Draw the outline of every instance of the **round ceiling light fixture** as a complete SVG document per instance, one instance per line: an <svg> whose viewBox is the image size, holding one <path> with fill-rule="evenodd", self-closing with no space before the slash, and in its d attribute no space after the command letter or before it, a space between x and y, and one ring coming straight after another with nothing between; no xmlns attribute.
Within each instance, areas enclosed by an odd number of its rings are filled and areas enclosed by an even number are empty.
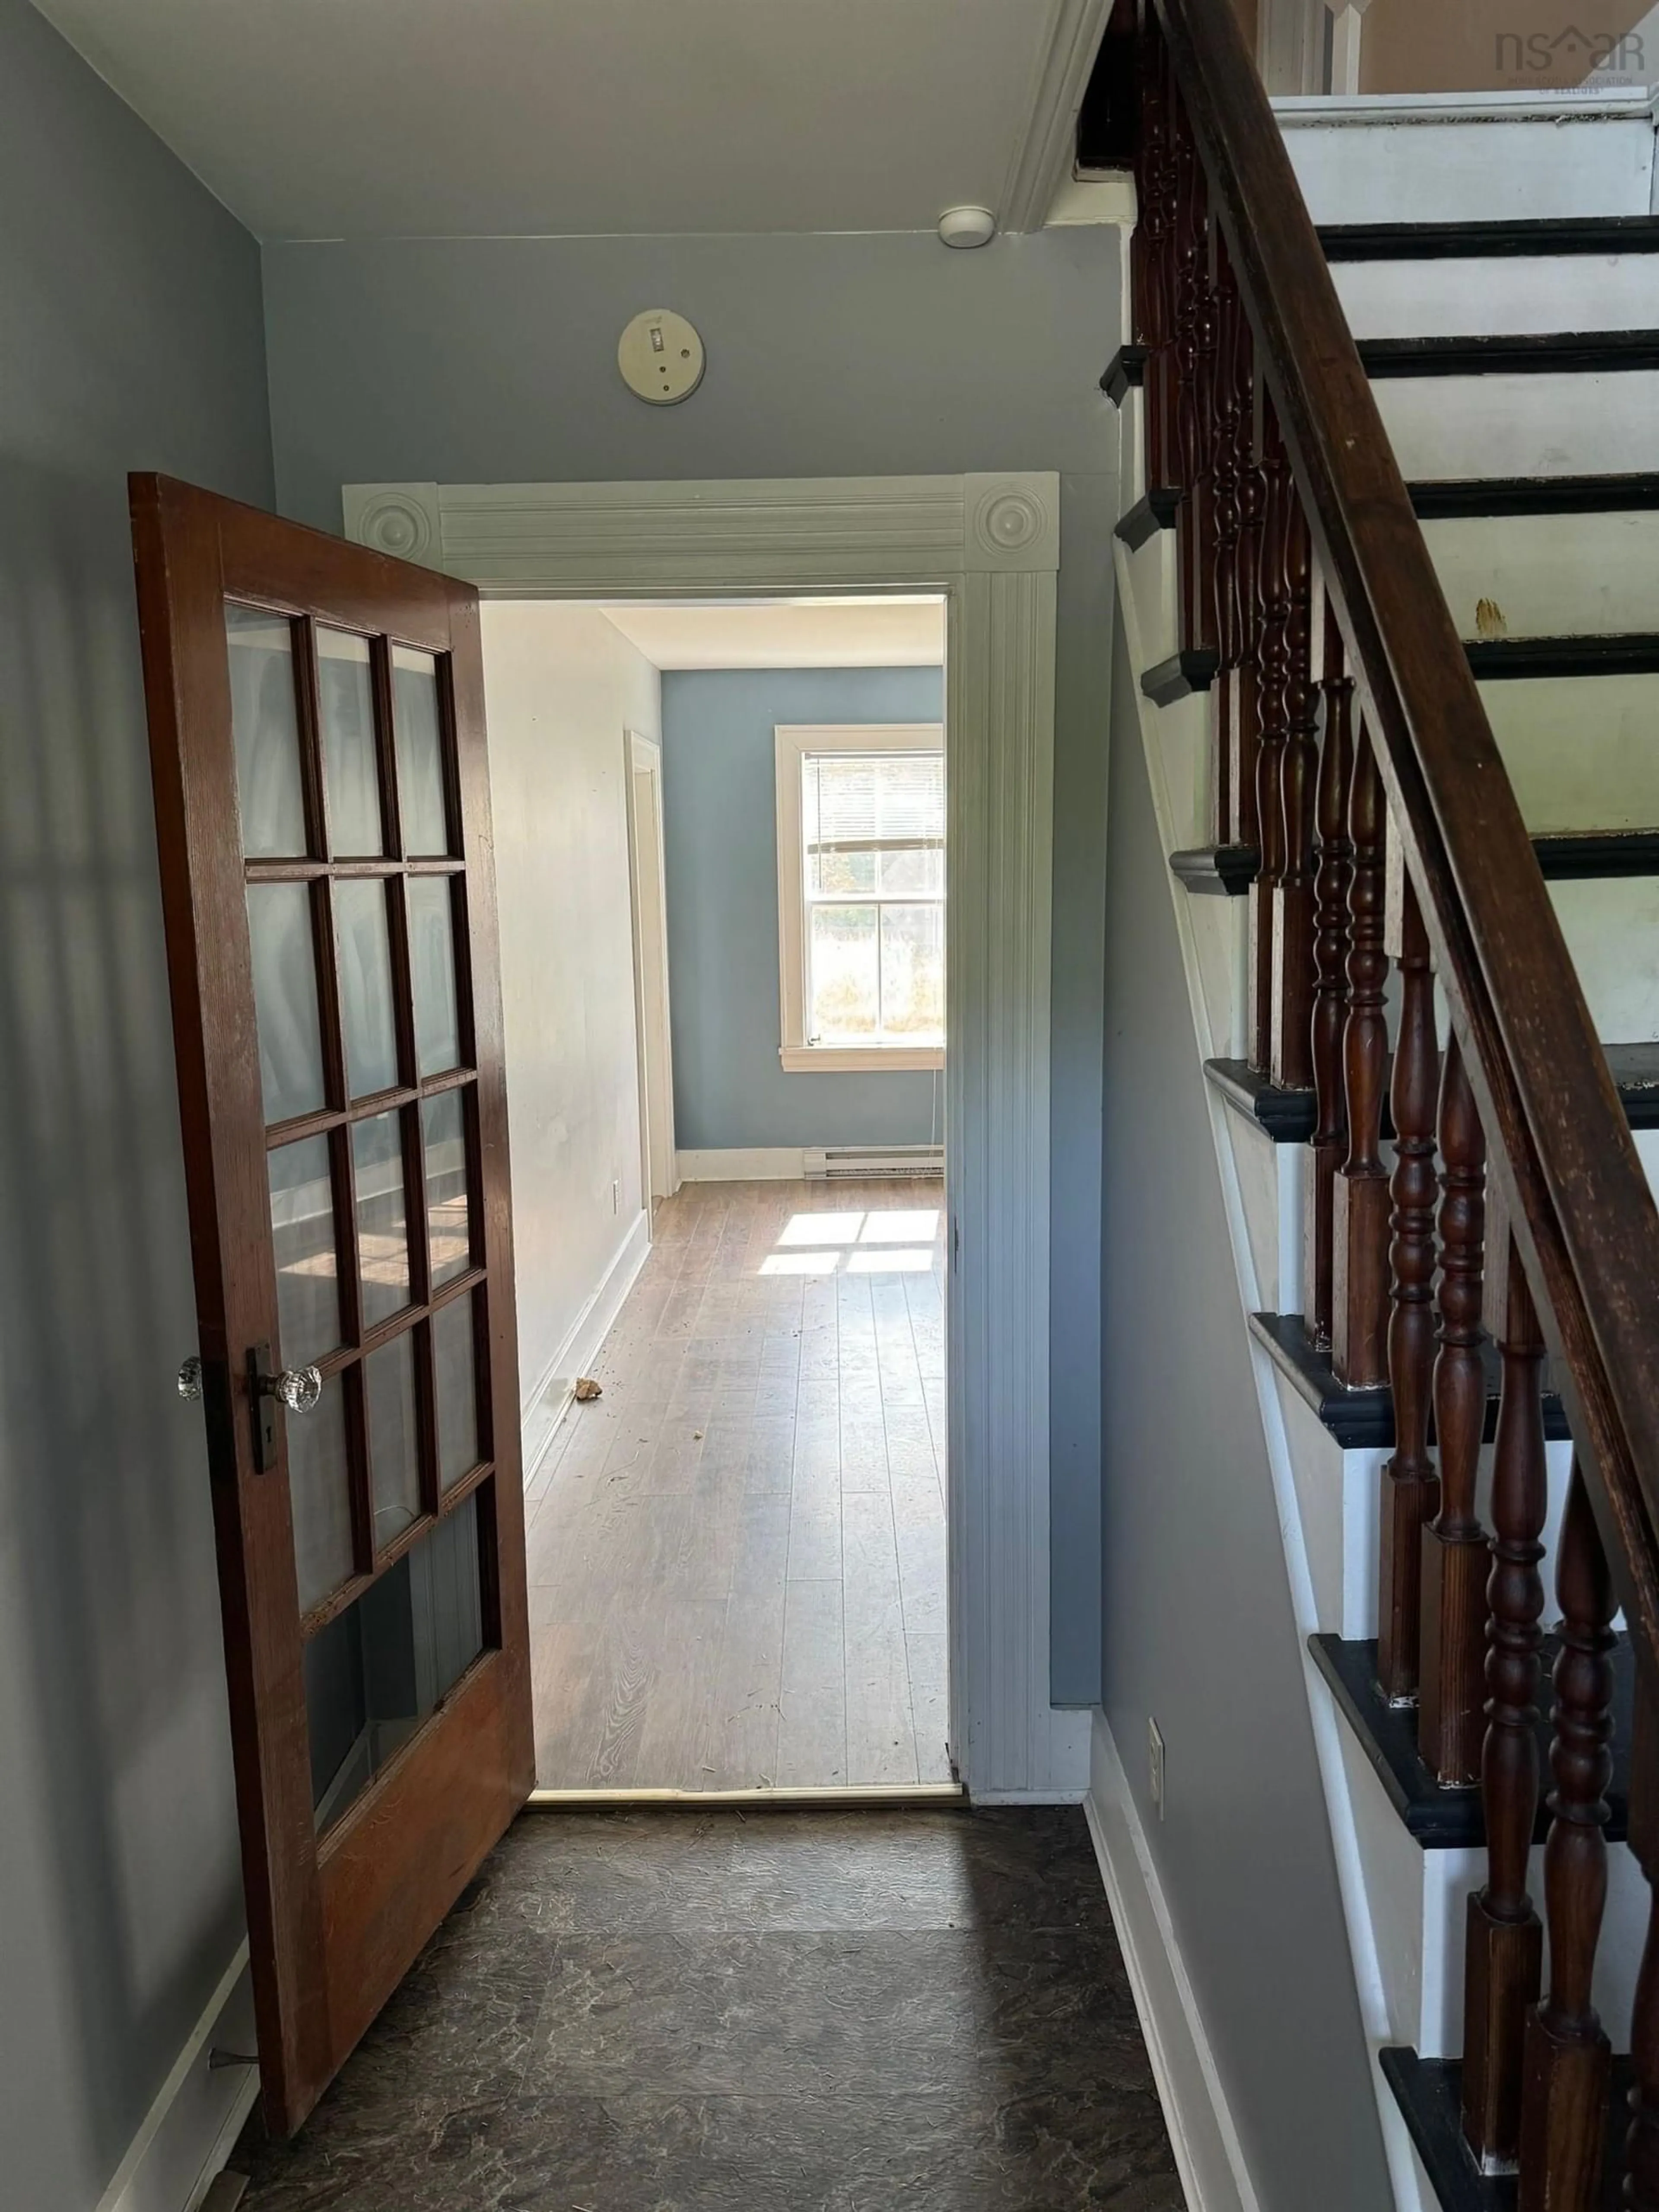
<svg viewBox="0 0 1659 2212"><path fill-rule="evenodd" d="M961 206L946 210L939 221L938 230L941 241L948 247L961 250L978 248L989 243L996 234L997 225L994 215L987 208L974 206Z"/></svg>

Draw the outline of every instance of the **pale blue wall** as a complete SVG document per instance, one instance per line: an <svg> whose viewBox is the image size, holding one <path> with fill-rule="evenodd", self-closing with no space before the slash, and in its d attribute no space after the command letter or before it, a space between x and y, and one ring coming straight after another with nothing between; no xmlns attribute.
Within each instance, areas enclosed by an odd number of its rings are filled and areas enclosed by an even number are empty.
<svg viewBox="0 0 1659 2212"><path fill-rule="evenodd" d="M664 818L678 1145L700 1150L863 1143L921 1143L942 1135L943 1074L786 1073L781 1067L774 728L777 724L939 721L944 713L942 669L879 669L665 672L662 696Z"/></svg>
<svg viewBox="0 0 1659 2212"><path fill-rule="evenodd" d="M1061 472L1054 863L1052 1326L1053 1692L1060 1703L1092 1704L1101 1673L1099 1301L1104 865L1117 422L1097 379L1122 334L1119 235L1111 227L1078 226L999 239L978 253L949 252L930 234L418 240L268 245L264 269L279 506L285 514L337 531L344 483L663 480L1049 469ZM693 403L674 409L641 408L617 378L615 334L642 303L664 298L693 318L708 343L710 371Z"/></svg>
<svg viewBox="0 0 1659 2212"><path fill-rule="evenodd" d="M0 938L0 1064L9 1078L0 1133L0 2198L22 2212L85 2212L100 2199L237 1948L244 1920L210 1488L202 1409L179 1404L169 1378L198 1342L128 515L126 472L161 469L263 506L273 498L258 245L24 0L0 0L0 817L7 906Z"/></svg>

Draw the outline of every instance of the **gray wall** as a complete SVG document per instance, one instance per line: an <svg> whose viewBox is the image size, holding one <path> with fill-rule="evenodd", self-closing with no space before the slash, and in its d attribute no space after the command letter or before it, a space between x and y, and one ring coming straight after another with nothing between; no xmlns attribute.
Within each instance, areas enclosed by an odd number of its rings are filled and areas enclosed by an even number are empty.
<svg viewBox="0 0 1659 2212"><path fill-rule="evenodd" d="M1107 1421L1103 1507L1104 1661L1102 1699L1136 1795L1261 2203L1276 2212L1384 2212L1392 2203L1312 1736L1295 1625L1186 984L1137 726L1134 684L1119 628L1115 649L1107 933L1102 1365ZM1147 1716L1155 1714L1167 1742L1166 1817L1158 1822L1145 1794Z"/></svg>
<svg viewBox="0 0 1659 2212"><path fill-rule="evenodd" d="M939 668L668 672L662 678L664 817L677 1143L683 1148L788 1147L834 1144L922 1144L942 1137L943 1073L786 1073L780 1064L775 725L943 721L945 676Z"/></svg>
<svg viewBox="0 0 1659 2212"><path fill-rule="evenodd" d="M98 2200L235 1948L242 1913L205 1452L199 1413L179 1404L172 1375L196 1334L126 509L125 471L157 467L267 505L272 492L257 247L23 0L0 0L0 748L6 770L0 817L0 2129L6 2200L35 2212L84 2212Z"/></svg>
<svg viewBox="0 0 1659 2212"><path fill-rule="evenodd" d="M1115 232L1080 228L1000 240L980 252L949 252L930 235L421 241L267 247L265 285L278 498L283 512L337 530L343 482L654 479L1037 469L1061 471L1063 551L1055 795L1054 1534L1057 1561L1053 1691L1063 1702L1093 1703L1100 1664L1098 1591L1085 1563L1097 1555L1100 1009L1109 553L1116 434L1097 379L1119 338L1121 287ZM628 396L614 368L617 334L641 307L667 303L697 321L710 362L704 387L684 407L653 410Z"/></svg>

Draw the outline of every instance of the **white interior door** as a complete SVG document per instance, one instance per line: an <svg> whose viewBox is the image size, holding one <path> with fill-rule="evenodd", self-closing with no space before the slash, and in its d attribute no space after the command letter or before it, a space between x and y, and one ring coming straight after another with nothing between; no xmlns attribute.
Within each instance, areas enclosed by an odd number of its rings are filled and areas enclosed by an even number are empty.
<svg viewBox="0 0 1659 2212"><path fill-rule="evenodd" d="M657 742L632 731L626 732L630 874L632 891L643 1181L651 1205L674 1194L679 1185L675 1139L661 793L661 752Z"/></svg>

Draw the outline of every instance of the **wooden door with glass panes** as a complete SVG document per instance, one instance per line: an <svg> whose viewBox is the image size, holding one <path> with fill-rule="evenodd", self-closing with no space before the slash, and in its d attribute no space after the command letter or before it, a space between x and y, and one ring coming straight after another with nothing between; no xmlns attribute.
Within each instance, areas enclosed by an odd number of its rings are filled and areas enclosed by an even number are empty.
<svg viewBox="0 0 1659 2212"><path fill-rule="evenodd" d="M206 1417L265 2117L280 2134L296 2128L526 1797L533 1782L505 1092L477 594L452 580L164 478L131 479L137 582L198 1303L198 1346L179 1377Z"/></svg>

